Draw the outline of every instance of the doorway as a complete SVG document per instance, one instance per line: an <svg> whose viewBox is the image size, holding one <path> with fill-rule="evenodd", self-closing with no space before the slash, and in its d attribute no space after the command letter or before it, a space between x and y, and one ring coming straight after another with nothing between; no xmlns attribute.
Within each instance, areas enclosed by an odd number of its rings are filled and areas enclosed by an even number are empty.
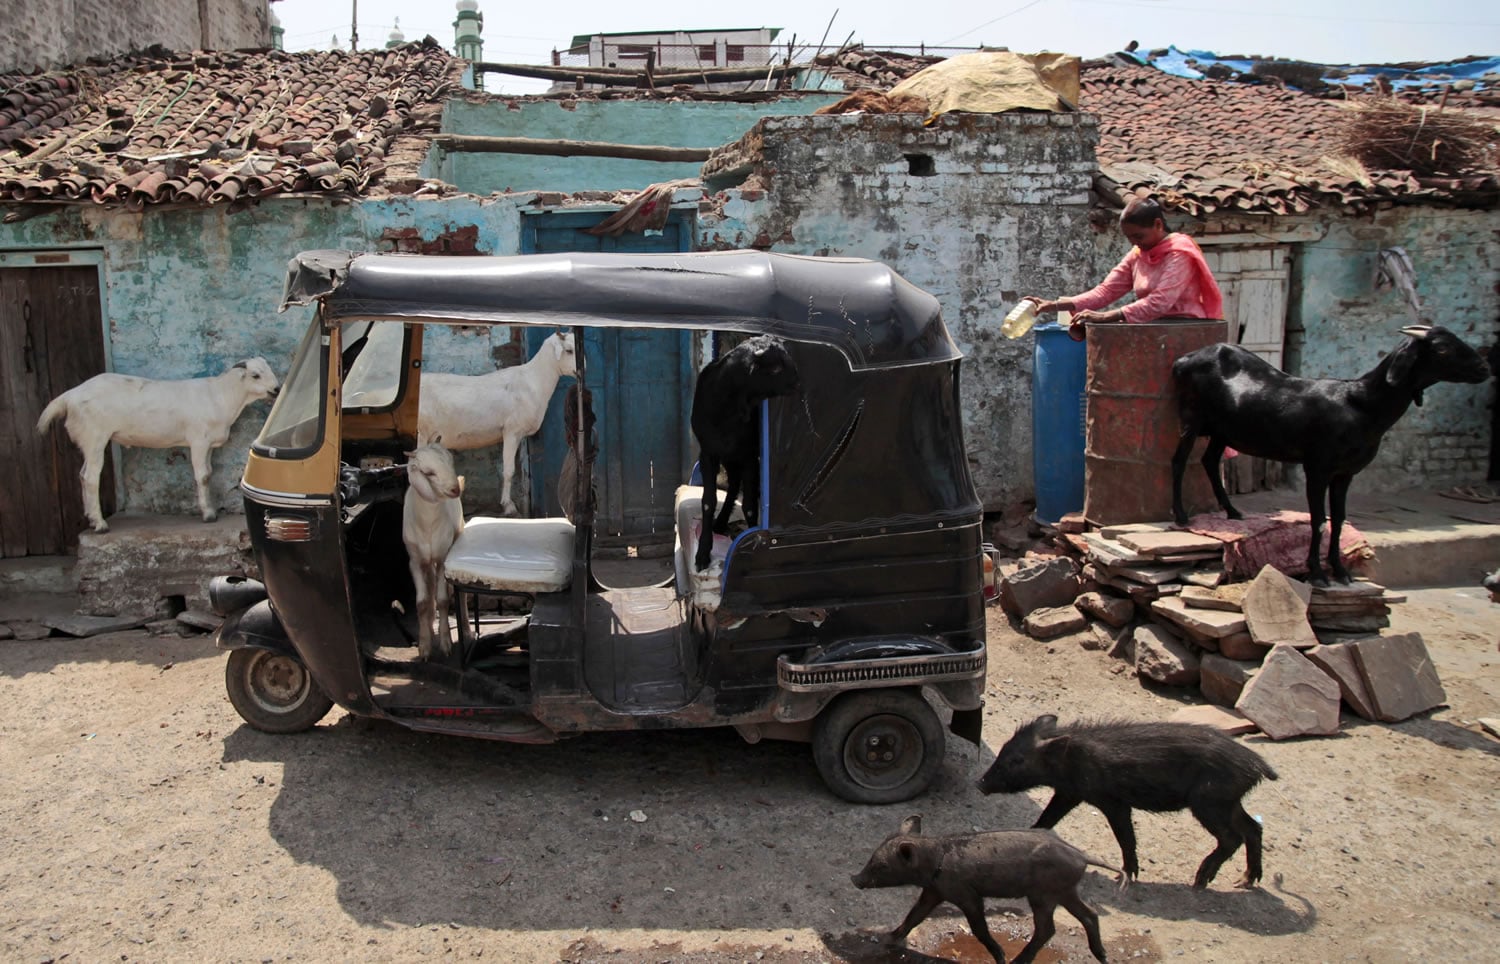
<svg viewBox="0 0 1500 964"><path fill-rule="evenodd" d="M692 331L660 329L594 329L587 330L582 350L587 382L592 391L600 455L593 469L598 500L594 544L601 549L671 545L675 531L673 496L690 472L694 454L690 430L691 394L696 375ZM661 233L597 237L582 230L600 222L607 212L559 213L528 216L523 225L522 253L605 252L684 252L692 249L691 212L673 211ZM529 442L533 514L561 516L557 482L567 447L561 408L567 385L560 385L552 398L541 432ZM550 330L533 328L526 332L528 354L534 354Z"/></svg>
<svg viewBox="0 0 1500 964"><path fill-rule="evenodd" d="M0 253L0 558L59 554L76 552L79 532L86 527L79 482L83 459L59 420L43 435L35 427L44 407L57 395L104 371L106 358L100 280L102 257L96 252ZM101 506L106 517L116 510L113 459L107 455L100 486Z"/></svg>

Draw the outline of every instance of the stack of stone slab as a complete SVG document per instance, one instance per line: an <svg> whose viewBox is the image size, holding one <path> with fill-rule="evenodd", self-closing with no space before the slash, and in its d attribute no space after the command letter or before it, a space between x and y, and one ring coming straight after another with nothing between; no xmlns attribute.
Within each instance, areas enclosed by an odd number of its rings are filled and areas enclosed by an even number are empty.
<svg viewBox="0 0 1500 964"><path fill-rule="evenodd" d="M1083 576L1098 585L1116 590L1144 607L1157 599L1179 593L1184 584L1215 586L1223 580L1221 542L1213 538L1167 528L1164 524L1127 524L1105 527L1089 532L1061 532L1058 545L1084 558Z"/></svg>
<svg viewBox="0 0 1500 964"><path fill-rule="evenodd" d="M1267 565L1253 582L1202 590L1187 586L1180 596L1151 603L1156 626L1136 628L1136 666L1142 676L1169 685L1197 685L1208 703L1231 709L1274 739L1338 733L1341 701L1365 719L1393 722L1441 705L1446 697L1419 633L1390 637L1368 637L1337 643L1321 643L1309 620L1310 603L1318 593ZM1385 594L1379 586L1355 587L1344 595L1380 598Z"/></svg>

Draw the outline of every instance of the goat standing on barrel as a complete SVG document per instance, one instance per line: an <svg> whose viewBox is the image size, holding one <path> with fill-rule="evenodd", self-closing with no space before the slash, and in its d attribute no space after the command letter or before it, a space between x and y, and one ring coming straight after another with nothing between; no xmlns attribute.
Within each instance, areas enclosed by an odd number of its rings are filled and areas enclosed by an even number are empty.
<svg viewBox="0 0 1500 964"><path fill-rule="evenodd" d="M574 335L570 332L557 332L547 338L530 361L478 376L436 373L422 375L418 434L428 437L442 437L450 450L483 448L502 442L501 513L507 517L519 514L510 493L520 441L540 430L550 400L561 377L576 374Z"/></svg>
<svg viewBox="0 0 1500 964"><path fill-rule="evenodd" d="M101 509L98 488L108 445L113 441L125 446L159 448L189 446L199 509L205 523L217 519L217 509L209 504L212 450L223 445L240 413L250 402L277 395L278 379L264 359L257 357L238 362L218 376L180 380L156 380L113 373L101 373L57 396L44 408L37 425L38 432L45 432L56 418L63 417L67 433L84 456L81 478L85 514L97 534L110 531Z"/></svg>
<svg viewBox="0 0 1500 964"><path fill-rule="evenodd" d="M1187 523L1181 492L1183 471L1197 436L1210 438L1202 460L1217 501L1231 519L1243 518L1229 500L1219 473L1220 459L1227 445L1249 455L1303 465L1312 536L1307 565L1311 585L1328 585L1320 559L1320 534L1325 518L1331 519L1328 563L1335 580L1350 582L1338 548L1351 478L1375 459L1382 437L1414 401L1420 407L1424 390L1438 382L1483 383L1491 370L1479 353L1442 326L1403 327L1404 341L1369 372L1356 379L1309 379L1288 375L1241 347L1220 342L1179 357L1172 366L1181 420L1181 438L1172 460L1174 517L1179 526Z"/></svg>
<svg viewBox="0 0 1500 964"><path fill-rule="evenodd" d="M699 572L709 567L714 532L728 533L728 520L743 480L742 510L747 524L757 525L760 494L759 405L764 400L793 393L801 386L796 366L783 341L769 334L750 338L704 367L697 378L690 424L700 447L699 466L703 489L701 533L694 563ZM715 519L718 471L722 464L727 474L726 502Z"/></svg>
<svg viewBox="0 0 1500 964"><path fill-rule="evenodd" d="M422 660L446 659L452 651L453 637L448 617L449 591L444 569L447 554L463 529L461 498L463 481L455 472L452 455L441 443L440 436L425 443L419 436L417 449L408 453L407 473L409 485L403 504L402 534L414 583L419 635L419 652ZM434 637L434 621L438 626L438 637Z"/></svg>

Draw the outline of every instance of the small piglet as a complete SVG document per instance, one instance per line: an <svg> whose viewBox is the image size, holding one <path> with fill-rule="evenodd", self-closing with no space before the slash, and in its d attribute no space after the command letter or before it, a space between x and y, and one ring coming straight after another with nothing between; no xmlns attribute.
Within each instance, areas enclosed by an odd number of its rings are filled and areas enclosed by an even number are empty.
<svg viewBox="0 0 1500 964"><path fill-rule="evenodd" d="M1122 886L1139 875L1131 808L1162 812L1188 808L1219 844L1201 863L1193 887L1204 889L1243 842L1246 848L1247 870L1238 887L1251 887L1262 877L1262 834L1260 825L1244 810L1240 799L1263 778L1277 779L1277 774L1258 754L1212 727L1182 723L1082 722L1060 727L1055 716L1046 714L1019 728L977 784L982 793L1014 793L1045 785L1056 791L1033 826L1050 829L1081 802L1091 804L1104 813L1121 847L1124 867Z"/></svg>
<svg viewBox="0 0 1500 964"><path fill-rule="evenodd" d="M1099 961L1107 960L1095 913L1078 895L1077 886L1089 865L1120 871L1075 848L1048 830L1016 830L929 837L921 835L921 815L912 815L876 849L864 868L851 879L861 889L903 886L921 886L921 893L901 925L891 932L890 939L898 944L943 901L953 903L964 913L975 937L988 949L999 964L1005 964L1004 952L988 930L983 903L985 897L1027 899L1034 913L1034 934L1015 960L1015 964L1029 963L1055 933L1054 912L1059 903L1083 924L1091 951Z"/></svg>

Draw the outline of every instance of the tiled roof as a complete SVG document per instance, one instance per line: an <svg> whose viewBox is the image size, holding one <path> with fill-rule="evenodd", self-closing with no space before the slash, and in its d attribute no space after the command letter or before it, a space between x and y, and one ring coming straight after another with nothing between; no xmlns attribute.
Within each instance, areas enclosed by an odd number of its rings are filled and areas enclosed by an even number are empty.
<svg viewBox="0 0 1500 964"><path fill-rule="evenodd" d="M1454 178L1418 178L1405 171L1364 171L1339 158L1338 129L1349 108L1341 102L1274 86L1179 78L1146 66L1089 66L1084 67L1082 108L1100 115L1099 164L1104 175L1121 187L1121 193L1149 192L1194 215L1218 210L1288 214L1328 205L1362 207L1388 200L1452 199L1500 192L1500 182L1493 171Z"/></svg>
<svg viewBox="0 0 1500 964"><path fill-rule="evenodd" d="M1405 171L1367 171L1340 157L1337 129L1348 108L1340 100L1304 93L1258 77L1253 83L1179 78L1152 67L1090 61L1083 64L1081 108L1100 116L1099 163L1105 178L1099 186L1122 197L1135 191L1149 192L1194 215L1220 210L1286 214L1328 205L1361 208L1391 200L1493 200L1500 190L1496 171L1451 178L1418 178ZM817 58L849 89L887 89L929 64L933 59L855 48ZM1400 93L1404 100L1437 104L1493 123L1500 112L1494 93L1450 86L1441 90L1422 86Z"/></svg>
<svg viewBox="0 0 1500 964"><path fill-rule="evenodd" d="M443 99L459 85L463 65L434 43L414 43L382 51L287 54L278 51L137 55L39 74L0 76L0 200L89 202L139 207L163 203L235 203L279 193L363 194L398 177L415 177L422 152L408 149L411 133L437 130Z"/></svg>

